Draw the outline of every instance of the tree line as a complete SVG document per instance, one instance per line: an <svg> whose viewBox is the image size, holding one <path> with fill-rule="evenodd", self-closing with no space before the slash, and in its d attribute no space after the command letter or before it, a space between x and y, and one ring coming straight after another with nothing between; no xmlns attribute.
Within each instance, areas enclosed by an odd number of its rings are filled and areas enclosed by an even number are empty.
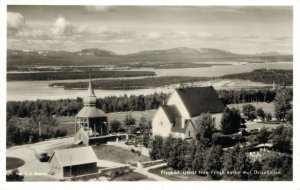
<svg viewBox="0 0 300 190"><path fill-rule="evenodd" d="M39 115L43 114L47 115L66 116L73 116L77 114L83 106L83 101L82 98L70 99L48 100L24 101L7 101L7 119L13 116L24 117L30 117L34 115ZM107 113L113 112L134 111L143 111L147 110L156 109L165 102L169 94L163 93L156 93L149 95L135 95L127 96L127 95L116 97L118 96L113 96L102 98L97 98L96 106L102 110ZM217 91L221 100L225 105L230 104L236 103L255 102L271 102L275 100L276 94L276 90L263 89L258 90L221 90ZM286 89L287 93L292 98L292 89Z"/></svg>
<svg viewBox="0 0 300 190"><path fill-rule="evenodd" d="M172 76L162 76L160 77L151 77L139 79L128 79L124 80L120 79L94 80L93 83L93 87L96 89L122 90L139 89L146 89L155 87L159 87L172 84L185 83L196 82L206 80L210 80L210 78L208 77L194 77ZM62 87L65 89L86 89L88 86L88 82L56 82L58 83L53 83L48 86L53 87Z"/></svg>
<svg viewBox="0 0 300 190"><path fill-rule="evenodd" d="M41 72L19 73L7 73L7 81L22 81L26 80L30 81L49 80L57 80L78 79L85 79L89 78L87 72L71 71L63 72L59 71L57 72ZM151 71L91 71L90 74L94 78L109 78L126 77L130 77L149 76L156 76L155 72Z"/></svg>

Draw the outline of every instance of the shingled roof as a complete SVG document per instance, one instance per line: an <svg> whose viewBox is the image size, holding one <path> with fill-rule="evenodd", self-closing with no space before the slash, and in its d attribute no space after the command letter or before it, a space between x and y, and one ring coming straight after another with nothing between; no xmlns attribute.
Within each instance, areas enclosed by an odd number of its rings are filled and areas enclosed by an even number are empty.
<svg viewBox="0 0 300 190"><path fill-rule="evenodd" d="M208 113L206 112L213 113L222 113L225 107L221 100L219 98L217 93L213 87L209 86L210 87L190 87L186 88L176 89L176 91L180 97L187 109L191 117L197 116L201 114L202 113Z"/></svg>
<svg viewBox="0 0 300 190"><path fill-rule="evenodd" d="M76 116L76 117L87 118L93 118L102 117L106 117L105 113L101 110L96 108L97 107L90 107L87 106L83 107L80 111Z"/></svg>

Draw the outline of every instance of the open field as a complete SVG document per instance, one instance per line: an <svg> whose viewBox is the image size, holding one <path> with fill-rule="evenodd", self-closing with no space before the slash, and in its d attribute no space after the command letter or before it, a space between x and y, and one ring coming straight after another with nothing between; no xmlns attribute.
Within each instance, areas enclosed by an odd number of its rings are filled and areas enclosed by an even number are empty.
<svg viewBox="0 0 300 190"><path fill-rule="evenodd" d="M9 170L17 168L23 165L24 165L25 161L24 163L24 160L18 158L10 157L6 157L6 170Z"/></svg>
<svg viewBox="0 0 300 190"><path fill-rule="evenodd" d="M125 149L119 147L107 145L101 145L97 146L93 146L93 150L94 150L99 160L107 160L124 164L133 163L135 163L139 161L149 161L150 159L150 158L143 155L139 156L137 154Z"/></svg>

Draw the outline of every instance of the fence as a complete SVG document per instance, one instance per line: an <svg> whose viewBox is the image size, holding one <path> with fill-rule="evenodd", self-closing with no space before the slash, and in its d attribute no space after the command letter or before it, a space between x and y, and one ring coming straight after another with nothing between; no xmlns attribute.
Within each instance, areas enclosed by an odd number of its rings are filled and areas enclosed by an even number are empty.
<svg viewBox="0 0 300 190"><path fill-rule="evenodd" d="M145 168L160 164L165 163L165 161L163 160L153 160L155 161L140 162L137 163L137 167L141 168Z"/></svg>

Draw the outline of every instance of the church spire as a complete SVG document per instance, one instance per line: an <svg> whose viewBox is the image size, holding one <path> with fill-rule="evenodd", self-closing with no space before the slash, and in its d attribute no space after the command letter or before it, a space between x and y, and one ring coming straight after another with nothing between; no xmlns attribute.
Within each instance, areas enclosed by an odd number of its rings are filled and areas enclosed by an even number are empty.
<svg viewBox="0 0 300 190"><path fill-rule="evenodd" d="M88 94L84 97L83 102L85 106L95 106L96 104L96 96L93 89L91 75L90 77L88 90Z"/></svg>
<svg viewBox="0 0 300 190"><path fill-rule="evenodd" d="M89 80L89 85L88 90L89 96L95 96L94 91L92 84L91 74Z"/></svg>

